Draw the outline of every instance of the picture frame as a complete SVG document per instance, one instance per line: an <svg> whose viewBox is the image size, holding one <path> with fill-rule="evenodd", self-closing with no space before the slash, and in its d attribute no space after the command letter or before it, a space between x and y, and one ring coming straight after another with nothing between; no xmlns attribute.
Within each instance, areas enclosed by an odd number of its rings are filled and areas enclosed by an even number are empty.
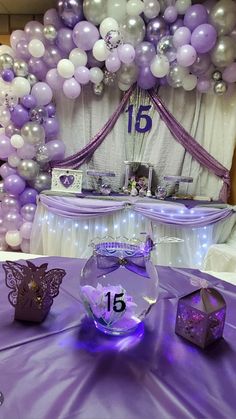
<svg viewBox="0 0 236 419"><path fill-rule="evenodd" d="M52 171L52 180L51 191L56 192L70 193L74 193L78 194L82 193L82 191L83 171L79 170L68 169L54 168Z"/></svg>

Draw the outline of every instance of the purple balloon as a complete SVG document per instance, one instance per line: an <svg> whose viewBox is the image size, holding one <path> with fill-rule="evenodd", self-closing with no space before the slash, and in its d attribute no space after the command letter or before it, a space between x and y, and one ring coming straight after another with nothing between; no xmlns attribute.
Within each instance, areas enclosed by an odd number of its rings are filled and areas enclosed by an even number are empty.
<svg viewBox="0 0 236 419"><path fill-rule="evenodd" d="M36 107L37 103L37 102L34 96L33 96L29 94L29 95L24 96L20 101L23 106L28 109L32 109L32 108Z"/></svg>
<svg viewBox="0 0 236 419"><path fill-rule="evenodd" d="M50 9L45 13L44 18L44 25L53 25L57 30L61 28L63 26L60 18L56 9Z"/></svg>
<svg viewBox="0 0 236 419"><path fill-rule="evenodd" d="M234 62L224 70L222 76L223 80L229 83L233 83L236 82L236 63Z"/></svg>
<svg viewBox="0 0 236 419"><path fill-rule="evenodd" d="M35 189L31 188L26 188L19 197L19 200L22 206L26 204L36 204L36 200L38 195L38 193Z"/></svg>
<svg viewBox="0 0 236 419"><path fill-rule="evenodd" d="M137 83L139 87L145 90L148 90L152 88L156 85L157 81L157 80L151 72L150 67L148 66L142 67L140 67L138 76Z"/></svg>
<svg viewBox="0 0 236 419"><path fill-rule="evenodd" d="M10 140L6 135L2 134L0 136L0 159L7 159L10 155L14 153L15 149L12 146L10 142Z"/></svg>
<svg viewBox="0 0 236 419"><path fill-rule="evenodd" d="M165 21L162 17L157 17L149 22L147 26L146 38L147 40L155 45L157 45L161 38L165 36L169 35L169 30L167 25Z"/></svg>
<svg viewBox="0 0 236 419"><path fill-rule="evenodd" d="M65 80L61 77L57 71L57 69L52 69L50 70L49 70L46 76L46 81L50 87L54 90L60 90L64 87L63 86Z"/></svg>
<svg viewBox="0 0 236 419"><path fill-rule="evenodd" d="M25 159L33 159L36 155L36 150L34 146L30 144L25 143L21 148L17 150L17 153L18 157L24 160Z"/></svg>
<svg viewBox="0 0 236 419"><path fill-rule="evenodd" d="M207 54L199 54L195 62L190 68L191 73L192 73L197 76L201 76L205 74L209 68L211 64L211 60L209 55Z"/></svg>
<svg viewBox="0 0 236 419"><path fill-rule="evenodd" d="M170 6L166 8L164 14L164 18L168 23L172 23L176 21L178 14L176 7L172 6Z"/></svg>
<svg viewBox="0 0 236 419"><path fill-rule="evenodd" d="M7 192L13 195L17 195L21 194L24 190L26 185L25 181L19 176L15 174L13 175L11 175L4 179L4 187L6 191Z"/></svg>
<svg viewBox="0 0 236 419"><path fill-rule="evenodd" d="M128 65L132 63L134 61L135 57L135 51L134 47L130 44L123 44L118 47L118 55L120 59L123 63Z"/></svg>
<svg viewBox="0 0 236 419"><path fill-rule="evenodd" d="M47 65L50 68L55 68L60 60L63 58L63 54L61 52L59 48L53 45L49 45L46 50L44 55L43 60Z"/></svg>
<svg viewBox="0 0 236 419"><path fill-rule="evenodd" d="M95 42L99 40L100 36L99 32L95 25L87 21L80 21L75 27L73 31L73 38L75 45L85 51L88 51L92 49L95 43Z"/></svg>
<svg viewBox="0 0 236 419"><path fill-rule="evenodd" d="M15 77L13 71L9 69L6 69L2 71L1 75L2 79L6 82L11 82L14 78Z"/></svg>
<svg viewBox="0 0 236 419"><path fill-rule="evenodd" d="M23 240L24 239L29 240L31 235L32 227L33 226L32 222L28 222L28 221L23 223L20 229L20 233Z"/></svg>
<svg viewBox="0 0 236 419"><path fill-rule="evenodd" d="M74 26L84 18L83 11L83 1L81 0L59 0L58 3L58 12L64 24L70 28L74 28Z"/></svg>
<svg viewBox="0 0 236 419"><path fill-rule="evenodd" d="M73 36L72 38L73 33L71 29L67 28L63 28L58 31L58 33L56 43L59 48L63 51L67 53L70 53L73 48L74 50L75 46L75 45L73 41Z"/></svg>
<svg viewBox="0 0 236 419"><path fill-rule="evenodd" d="M216 42L217 38L217 34L216 30L212 25L208 24L203 24L199 26L193 31L191 38L191 43L197 52L202 54L205 53L209 52L214 46Z"/></svg>
<svg viewBox="0 0 236 419"><path fill-rule="evenodd" d="M66 80L63 85L63 91L66 97L73 100L74 99L78 98L81 92L81 87L80 85L75 78L71 78Z"/></svg>
<svg viewBox="0 0 236 419"><path fill-rule="evenodd" d="M28 40L37 39L44 41L44 32L43 34L44 26L39 22L35 21L31 21L26 24L24 29L26 36L26 37Z"/></svg>
<svg viewBox="0 0 236 419"><path fill-rule="evenodd" d="M142 42L136 47L135 52L135 63L140 67L145 67L152 61L156 54L156 52L155 48L153 44L149 42Z"/></svg>
<svg viewBox="0 0 236 419"><path fill-rule="evenodd" d="M209 91L211 87L211 81L208 79L204 78L200 78L198 81L197 86L197 90L202 93L205 93Z"/></svg>
<svg viewBox="0 0 236 419"><path fill-rule="evenodd" d="M13 31L10 37L10 43L13 49L15 50L16 48L17 43L22 40L26 40L26 35L24 31L22 30L16 30L14 31Z"/></svg>
<svg viewBox="0 0 236 419"><path fill-rule="evenodd" d="M190 29L192 31L200 25L204 24L208 22L208 15L207 10L204 6L200 4L196 4L188 8L185 14L184 19L184 25Z"/></svg>
<svg viewBox="0 0 236 419"><path fill-rule="evenodd" d="M6 195L2 200L2 207L1 205L2 210L2 214L5 215L9 213L10 212L19 212L20 208L20 205L17 199L16 198L9 195Z"/></svg>
<svg viewBox="0 0 236 419"><path fill-rule="evenodd" d="M28 50L28 41L23 39L18 42L16 46L16 53L17 57L22 59L25 60L29 60L31 56Z"/></svg>
<svg viewBox="0 0 236 419"><path fill-rule="evenodd" d="M22 240L20 247L21 251L24 253L30 253L30 240Z"/></svg>
<svg viewBox="0 0 236 419"><path fill-rule="evenodd" d="M51 142L47 143L47 149L50 157L50 161L55 161L64 159L65 155L65 145L62 141L58 140L53 140L55 141L49 141Z"/></svg>
<svg viewBox="0 0 236 419"><path fill-rule="evenodd" d="M17 104L11 113L11 119L15 126L20 129L21 128L29 121L29 114L27 110L22 106L19 104L18 106Z"/></svg>
<svg viewBox="0 0 236 419"><path fill-rule="evenodd" d="M16 169L15 169L11 167L10 167L8 163L4 163L0 168L0 174L3 179L4 179L9 176L15 174L16 174Z"/></svg>
<svg viewBox="0 0 236 419"><path fill-rule="evenodd" d="M178 28L175 32L173 36L173 43L176 48L178 48L182 46L190 43L191 39L191 32L187 27L183 26L183 27Z"/></svg>
<svg viewBox="0 0 236 419"><path fill-rule="evenodd" d="M21 209L21 214L24 220L27 221L31 222L33 221L36 209L37 208L36 205L32 204L25 204Z"/></svg>
<svg viewBox="0 0 236 419"><path fill-rule="evenodd" d="M51 104L48 104L45 108L47 112L49 118L54 117L56 114L56 108L54 104L53 103L49 103Z"/></svg>
<svg viewBox="0 0 236 419"><path fill-rule="evenodd" d="M79 66L81 67L77 67L75 71L75 75L74 76L77 82L84 85L85 84L89 83L90 79L90 72L88 68L84 66Z"/></svg>
<svg viewBox="0 0 236 419"><path fill-rule="evenodd" d="M197 57L196 51L193 46L189 45L185 45L178 48L177 53L177 61L180 66L184 67L188 67L192 65L195 61Z"/></svg>
<svg viewBox="0 0 236 419"><path fill-rule="evenodd" d="M184 25L183 23L183 19L179 18L174 22L174 23L170 25L170 34L173 35L176 31L176 30Z"/></svg>
<svg viewBox="0 0 236 419"><path fill-rule="evenodd" d="M43 125L45 132L47 141L48 140L54 139L58 136L59 132L59 126L58 122L56 118L46 118L43 124Z"/></svg>
<svg viewBox="0 0 236 419"><path fill-rule="evenodd" d="M121 63L117 50L115 50L110 54L106 60L105 64L108 71L113 73L117 72L120 68L121 67Z"/></svg>
<svg viewBox="0 0 236 419"><path fill-rule="evenodd" d="M48 84L44 82L37 82L33 87L31 92L32 94L36 99L39 106L44 106L48 105L51 101L53 97L53 93L52 90Z"/></svg>
<svg viewBox="0 0 236 419"><path fill-rule="evenodd" d="M45 80L46 75L48 71L48 67L47 66L43 61L42 59L31 57L28 64L29 64L29 71L35 75L40 81Z"/></svg>
<svg viewBox="0 0 236 419"><path fill-rule="evenodd" d="M14 211L15 212L10 212L4 216L4 226L8 231L11 230L18 230L22 224L23 221L22 218L19 213Z"/></svg>

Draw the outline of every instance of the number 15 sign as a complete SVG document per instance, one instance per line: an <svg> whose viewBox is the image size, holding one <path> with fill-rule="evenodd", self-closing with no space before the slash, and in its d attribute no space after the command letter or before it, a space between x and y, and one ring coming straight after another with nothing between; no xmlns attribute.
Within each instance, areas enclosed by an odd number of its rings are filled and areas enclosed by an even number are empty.
<svg viewBox="0 0 236 419"><path fill-rule="evenodd" d="M152 127L152 120L149 114L148 113L152 107L151 105L141 105L138 110L136 117L135 124L135 131L139 133L145 133L151 131ZM128 112L128 133L132 133L133 129L133 127L134 105L130 105L126 111L127 114Z"/></svg>

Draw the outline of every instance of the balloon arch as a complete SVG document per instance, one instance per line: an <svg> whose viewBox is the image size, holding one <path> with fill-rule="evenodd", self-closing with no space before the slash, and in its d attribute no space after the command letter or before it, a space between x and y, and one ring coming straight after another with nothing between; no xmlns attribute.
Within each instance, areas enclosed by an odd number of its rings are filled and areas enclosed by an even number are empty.
<svg viewBox="0 0 236 419"><path fill-rule="evenodd" d="M50 187L50 163L64 158L65 146L62 141L58 140L59 128L53 96L54 91L61 89L67 98L74 100L79 97L84 84L93 83L94 94L101 95L104 89L117 83L121 91L127 91L136 82L141 89L150 89L159 85L168 85L174 88L183 88L187 91L195 89L202 93L211 91L217 95L221 95L231 91L236 81L236 3L231 0L207 0L201 4L191 4L191 0L83 0L59 0L57 9L49 9L44 16L44 24L34 21L27 23L24 30L15 30L11 36L11 46L0 46L0 123L2 127L0 135L0 159L6 162L0 168L2 178L1 189L3 196L0 209L0 251L9 248L28 252L33 219L36 208L36 198L39 192Z"/></svg>

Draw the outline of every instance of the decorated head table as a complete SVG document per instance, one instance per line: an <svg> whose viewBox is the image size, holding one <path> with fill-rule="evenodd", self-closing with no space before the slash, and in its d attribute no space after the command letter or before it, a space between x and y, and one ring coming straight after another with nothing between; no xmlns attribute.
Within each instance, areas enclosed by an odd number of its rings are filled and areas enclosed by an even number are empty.
<svg viewBox="0 0 236 419"><path fill-rule="evenodd" d="M159 86L182 88L189 92L196 88L200 93L211 92L216 95L229 94L234 87L236 79L235 46L236 4L231 0L223 0L192 5L190 0L165 1L137 0L58 0L56 9L47 10L42 23L35 21L28 22L23 30L17 30L12 33L9 46L0 46L0 123L2 127L0 137L0 159L5 162L0 169L2 179L1 192L5 192L2 202L0 218L0 249L5 250L9 247L29 252L29 242L36 205L37 194L46 189L51 189L51 167L65 167L69 169L77 169L85 162L89 160L114 125L125 106L135 84L141 89L148 90L157 110L175 138L188 149L196 160L223 180L222 198L226 201L229 188L229 172L187 134L177 122L171 119L166 107L155 95ZM85 84L91 84L95 95L102 95L104 89L118 85L124 96L118 109L97 136L76 155L65 159L66 146L61 139L56 111L55 94L59 90L63 92L65 99L78 100ZM136 128L142 132L140 121L143 117L148 124L149 119L141 114L137 117ZM130 124L133 117L130 111Z"/></svg>

